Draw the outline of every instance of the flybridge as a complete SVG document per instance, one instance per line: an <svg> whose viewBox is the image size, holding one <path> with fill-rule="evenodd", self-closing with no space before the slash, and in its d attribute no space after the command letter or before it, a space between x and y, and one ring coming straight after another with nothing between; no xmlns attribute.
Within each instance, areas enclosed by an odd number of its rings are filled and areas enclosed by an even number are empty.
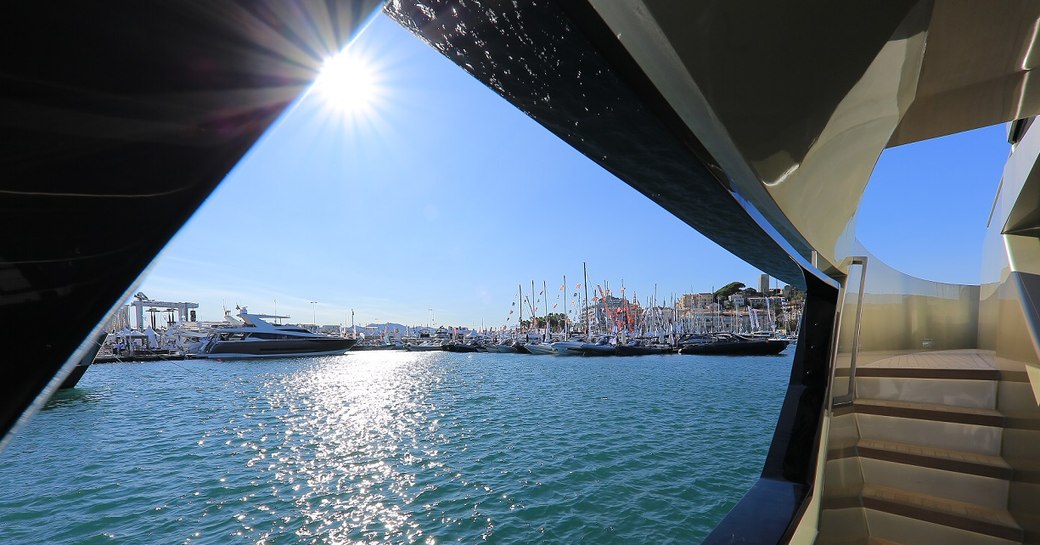
<svg viewBox="0 0 1040 545"><path fill-rule="evenodd" d="M246 307L240 307L238 316L244 323L247 326L259 329L285 331L287 326L279 326L265 321L265 319L286 319L290 316L262 314L250 314ZM301 331L306 331L299 328L295 328Z"/></svg>

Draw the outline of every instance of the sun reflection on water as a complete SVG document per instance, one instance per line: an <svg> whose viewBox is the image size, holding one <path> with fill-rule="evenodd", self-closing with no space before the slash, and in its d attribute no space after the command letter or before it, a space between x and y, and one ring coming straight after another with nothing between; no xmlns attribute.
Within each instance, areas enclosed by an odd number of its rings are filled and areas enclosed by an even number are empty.
<svg viewBox="0 0 1040 545"><path fill-rule="evenodd" d="M633 362L546 361L509 355L430 353L360 353L339 357L221 363L202 360L182 364L194 372L177 375L181 365L113 365L91 370L84 393L98 396L43 411L0 461L0 481L11 483L0 492L0 542L70 544L102 537L120 542L201 544L468 543L624 543L699 542L758 476L787 380L783 365L764 365L758 360L687 364L670 355ZM763 401L750 405L739 402L747 389L763 392ZM142 380L162 370L164 381Z"/></svg>
<svg viewBox="0 0 1040 545"><path fill-rule="evenodd" d="M341 358L329 358L295 374L285 377L268 399L272 409L280 410L284 436L274 460L267 461L268 451L258 448L249 463L266 465L274 473L275 487L292 489L294 510L300 518L295 534L302 540L335 543L420 542L434 543L432 536L426 536L414 516L421 507L412 505L422 490L416 488L416 473L436 466L437 449L431 448L430 433L436 434L438 422L428 416L436 410L429 402L430 389L439 379L436 368L429 363L436 355L397 353L377 355L355 354Z"/></svg>

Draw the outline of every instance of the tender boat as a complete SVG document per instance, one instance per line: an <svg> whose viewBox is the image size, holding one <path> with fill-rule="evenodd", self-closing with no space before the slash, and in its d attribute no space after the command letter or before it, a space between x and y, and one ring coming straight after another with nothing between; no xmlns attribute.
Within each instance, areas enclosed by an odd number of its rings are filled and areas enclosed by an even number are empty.
<svg viewBox="0 0 1040 545"><path fill-rule="evenodd" d="M286 318L282 316L251 314L243 307L238 315L244 324L238 327L223 328L211 334L199 356L212 359L235 359L335 355L344 354L356 344L358 340L315 334L299 326L277 325L267 322L263 318Z"/></svg>
<svg viewBox="0 0 1040 545"><path fill-rule="evenodd" d="M581 355L586 357L603 356L612 356L616 354L616 346L611 343L611 339L608 337L604 337L593 343L583 343L579 349Z"/></svg>
<svg viewBox="0 0 1040 545"><path fill-rule="evenodd" d="M490 353L515 353L517 352L516 348L512 345L510 341L505 342L485 345L486 351Z"/></svg>
<svg viewBox="0 0 1040 545"><path fill-rule="evenodd" d="M530 343L525 345L526 349L533 355L555 355L556 352L552 344L544 343Z"/></svg>
<svg viewBox="0 0 1040 545"><path fill-rule="evenodd" d="M586 343L582 341L572 340L562 341L555 342L551 345L555 351L555 355L560 356L582 356L581 347Z"/></svg>
<svg viewBox="0 0 1040 545"><path fill-rule="evenodd" d="M479 350L476 345L457 342L451 342L441 346L441 350L449 352L466 353L478 352Z"/></svg>

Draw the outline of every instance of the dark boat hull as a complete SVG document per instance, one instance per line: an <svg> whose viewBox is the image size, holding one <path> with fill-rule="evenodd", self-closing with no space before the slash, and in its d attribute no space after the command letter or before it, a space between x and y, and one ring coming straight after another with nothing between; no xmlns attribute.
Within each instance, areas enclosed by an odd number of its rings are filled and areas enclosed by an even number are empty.
<svg viewBox="0 0 1040 545"><path fill-rule="evenodd" d="M442 350L450 352L465 353L477 352L478 350L477 346L462 344L447 344L442 347Z"/></svg>
<svg viewBox="0 0 1040 545"><path fill-rule="evenodd" d="M789 342L784 340L769 339L769 340L723 341L687 345L680 349L680 354L689 355L778 355L788 346Z"/></svg>
<svg viewBox="0 0 1040 545"><path fill-rule="evenodd" d="M108 334L102 331L97 337L95 341L77 364L70 374L67 376L59 387L59 389L69 389L74 388L89 367L94 361L102 346Z"/></svg>
<svg viewBox="0 0 1040 545"><path fill-rule="evenodd" d="M618 346L615 351L615 355L620 356L632 356L655 355L672 354L673 350L669 348L641 346Z"/></svg>
<svg viewBox="0 0 1040 545"><path fill-rule="evenodd" d="M589 357L616 356L616 347L611 345L583 345L579 350L583 356Z"/></svg>
<svg viewBox="0 0 1040 545"><path fill-rule="evenodd" d="M356 345L349 350L356 352L359 351L373 351L391 350L399 348L394 345Z"/></svg>
<svg viewBox="0 0 1040 545"><path fill-rule="evenodd" d="M208 349L204 356L211 359L262 358L315 356L344 354L356 344L356 339L344 339L331 337L326 339L297 339L222 341L216 343Z"/></svg>
<svg viewBox="0 0 1040 545"><path fill-rule="evenodd" d="M85 373L90 364L90 362L86 363L81 362L76 365L72 372L67 376L58 389L69 389L74 388Z"/></svg>

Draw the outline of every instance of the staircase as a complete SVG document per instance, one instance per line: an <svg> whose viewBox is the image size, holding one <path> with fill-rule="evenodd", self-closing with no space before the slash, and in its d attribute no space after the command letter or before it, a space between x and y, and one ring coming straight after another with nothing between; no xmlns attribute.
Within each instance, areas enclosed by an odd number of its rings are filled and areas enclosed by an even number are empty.
<svg viewBox="0 0 1040 545"><path fill-rule="evenodd" d="M1004 416L995 410L999 372L962 354L952 354L947 362L932 356L933 364L927 367L908 365L905 358L856 369L856 399L851 405L833 410L820 523L819 545L960 545L964 544L1007 545L1024 542L1023 531L1006 509L1012 468L1000 457Z"/></svg>

